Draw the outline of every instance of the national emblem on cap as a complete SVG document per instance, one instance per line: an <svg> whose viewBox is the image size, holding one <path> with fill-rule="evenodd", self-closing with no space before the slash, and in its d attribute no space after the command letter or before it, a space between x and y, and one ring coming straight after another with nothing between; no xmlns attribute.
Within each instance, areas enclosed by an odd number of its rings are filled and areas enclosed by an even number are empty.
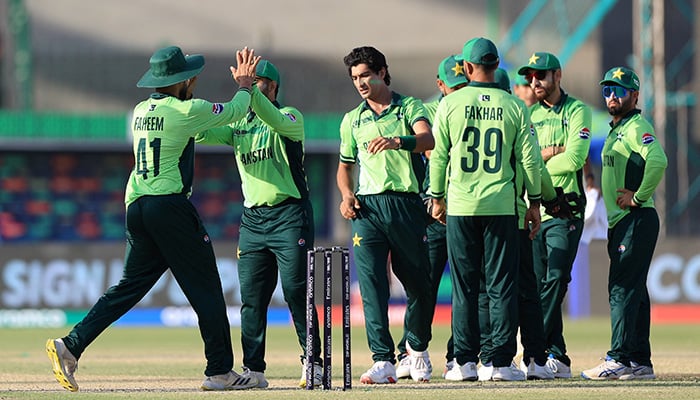
<svg viewBox="0 0 700 400"><path fill-rule="evenodd" d="M438 69L438 78L444 82L449 88L453 88L459 85L469 83L464 73L464 70L461 62L457 61L454 55L451 55L442 60Z"/></svg>
<svg viewBox="0 0 700 400"><path fill-rule="evenodd" d="M527 64L521 66L518 70L518 75L526 75L528 72L528 70L554 70L561 69L561 65L557 57L553 54L546 52L534 52L529 58Z"/></svg>
<svg viewBox="0 0 700 400"><path fill-rule="evenodd" d="M634 71L625 67L614 67L607 71L604 77L600 82L600 85L613 85L625 87L626 89L639 90L640 85L638 77Z"/></svg>

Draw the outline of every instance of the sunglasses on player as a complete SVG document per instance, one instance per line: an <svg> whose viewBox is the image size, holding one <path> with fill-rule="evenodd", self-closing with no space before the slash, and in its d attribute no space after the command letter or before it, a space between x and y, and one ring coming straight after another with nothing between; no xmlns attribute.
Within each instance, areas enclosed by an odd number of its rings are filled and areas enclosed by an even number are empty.
<svg viewBox="0 0 700 400"><path fill-rule="evenodd" d="M549 70L531 70L530 72L525 75L525 80L529 83L533 82L532 81L534 77L535 78L540 81L545 79Z"/></svg>
<svg viewBox="0 0 700 400"><path fill-rule="evenodd" d="M621 86L602 86L602 94L604 98L608 98L612 95L619 99L626 97L628 93L633 91L632 89L628 89Z"/></svg>

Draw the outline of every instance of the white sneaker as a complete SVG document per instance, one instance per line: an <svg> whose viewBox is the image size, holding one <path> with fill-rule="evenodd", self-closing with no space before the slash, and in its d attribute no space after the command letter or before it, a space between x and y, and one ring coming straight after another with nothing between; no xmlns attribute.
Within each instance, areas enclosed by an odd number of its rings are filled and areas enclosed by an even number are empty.
<svg viewBox="0 0 700 400"><path fill-rule="evenodd" d="M445 378L446 374L456 365L456 362L453 360L451 360L446 363L445 368L442 374L442 378Z"/></svg>
<svg viewBox="0 0 700 400"><path fill-rule="evenodd" d="M429 353L427 349L423 351L416 351L411 348L408 342L406 342L406 347L411 360L410 369L410 377L416 382L429 382L432 376L432 365L429 357ZM397 375L398 377L398 370Z"/></svg>
<svg viewBox="0 0 700 400"><path fill-rule="evenodd" d="M450 370L445 373L445 379L452 381L476 381L478 378L476 363L472 362L468 362L460 366L455 359L454 366Z"/></svg>
<svg viewBox="0 0 700 400"><path fill-rule="evenodd" d="M316 363L314 363L313 374L313 383L314 387L321 386L323 382L323 367ZM299 386L301 388L306 388L306 359L303 359L302 364L301 379L300 377Z"/></svg>
<svg viewBox="0 0 700 400"><path fill-rule="evenodd" d="M387 361L376 361L371 368L361 375L360 382L364 384L394 384L397 380L396 371L394 365Z"/></svg>
<svg viewBox="0 0 700 400"><path fill-rule="evenodd" d="M269 382L267 381L263 372L252 371L247 367L243 366L243 372L240 377L248 378L253 377L258 381L256 388L266 388L269 386Z"/></svg>
<svg viewBox="0 0 700 400"><path fill-rule="evenodd" d="M571 368L559 360L555 358L551 353L547 360L545 365L553 372L555 378L571 378Z"/></svg>
<svg viewBox="0 0 700 400"><path fill-rule="evenodd" d="M204 380L201 386L201 390L210 391L237 390L256 388L259 383L256 377L251 375L245 377L240 375L234 371L229 371L228 373L224 374L209 376Z"/></svg>
<svg viewBox="0 0 700 400"><path fill-rule="evenodd" d="M399 361L396 368L396 372L397 378L401 379L403 378L407 378L411 376L411 365L412 361L409 354L404 354L402 358Z"/></svg>
<svg viewBox="0 0 700 400"><path fill-rule="evenodd" d="M481 381L490 381L492 378L494 368L491 362L487 362L489 363L483 364L478 368L478 380Z"/></svg>
<svg viewBox="0 0 700 400"><path fill-rule="evenodd" d="M623 374L618 378L621 380L648 379L655 379L656 377L652 366L641 365L633 361L631 361L628 373Z"/></svg>
<svg viewBox="0 0 700 400"><path fill-rule="evenodd" d="M525 373L518 368L513 362L511 365L506 367L493 367L492 381L525 381L526 377Z"/></svg>
<svg viewBox="0 0 700 400"><path fill-rule="evenodd" d="M59 384L67 390L74 392L78 391L79 387L74 378L74 373L78 367L78 361L66 347L61 338L57 339L49 339L46 344L46 351L48 356L52 363L53 372Z"/></svg>
<svg viewBox="0 0 700 400"><path fill-rule="evenodd" d="M546 363L542 366L536 364L534 357L530 357L529 364L525 364L525 360L520 361L520 369L525 373L528 380L537 379L546 379L544 380L554 379L554 374L551 370Z"/></svg>
<svg viewBox="0 0 700 400"><path fill-rule="evenodd" d="M632 369L623 364L618 362L613 359L606 358L606 360L598 366L581 372L581 377L585 379L596 380L614 380L618 379L622 376L632 374Z"/></svg>

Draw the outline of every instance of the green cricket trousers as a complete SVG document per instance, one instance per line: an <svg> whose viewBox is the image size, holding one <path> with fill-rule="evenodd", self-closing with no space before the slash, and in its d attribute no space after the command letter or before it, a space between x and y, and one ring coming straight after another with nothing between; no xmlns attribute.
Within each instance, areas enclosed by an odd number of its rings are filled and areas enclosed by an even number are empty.
<svg viewBox="0 0 700 400"><path fill-rule="evenodd" d="M306 292L307 250L313 248L314 240L314 228L312 207L308 199L300 200L291 198L278 205L245 208L241 219L238 254L238 271L241 294L241 339L243 354L243 365L253 371L264 372L266 368L265 350L268 307L277 284L279 273L284 299L290 311L298 342L304 352L306 347ZM313 341L314 352L316 360L320 360L320 342L317 334ZM315 326L314 332L318 332L318 317L314 316Z"/></svg>
<svg viewBox="0 0 700 400"><path fill-rule="evenodd" d="M631 208L631 212L616 224L608 233L608 252L610 259L610 264L608 288L611 313L611 347L608 356L627 365L631 360L641 365L651 366L650 331L650 300L646 284L648 273L659 233L659 219L655 208Z"/></svg>
<svg viewBox="0 0 700 400"><path fill-rule="evenodd" d="M538 282L540 296L543 312L545 340L547 351L560 361L570 367L571 361L566 353L566 347L563 332L563 323L562 306L571 278L571 272L581 236L584 222L581 218L567 219L554 218L543 222L539 231L533 243L533 257L535 273Z"/></svg>
<svg viewBox="0 0 700 400"><path fill-rule="evenodd" d="M389 329L388 308L390 293L390 285L387 261L390 253L392 270L405 289L407 299L405 319L406 339L413 350L422 351L426 350L431 337L431 327L434 308L431 300L431 288L429 280L429 265L426 240L426 215L423 203L418 194L410 193L386 192L381 194L357 196L361 204L357 217L352 221L353 253L362 298L367 338L373 361L384 361L395 362L394 343Z"/></svg>
<svg viewBox="0 0 700 400"><path fill-rule="evenodd" d="M126 236L127 240L123 275L118 284L109 288L86 315L63 340L70 352L78 359L86 348L103 331L140 301L155 284L168 267L197 315L207 361L205 375L210 376L228 373L233 368L233 357L230 328L219 274L211 241L194 206L183 194L157 196L143 196L129 205L126 211Z"/></svg>

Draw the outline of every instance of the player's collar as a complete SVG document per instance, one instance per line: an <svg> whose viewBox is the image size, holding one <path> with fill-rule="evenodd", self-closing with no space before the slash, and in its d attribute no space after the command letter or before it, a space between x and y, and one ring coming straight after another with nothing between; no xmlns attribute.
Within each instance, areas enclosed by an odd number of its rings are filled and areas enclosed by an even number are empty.
<svg viewBox="0 0 700 400"><path fill-rule="evenodd" d="M612 130L613 129L618 126L622 125L628 121L633 117L636 115L641 114L641 110L636 108L631 110L623 117L623 118L619 120L617 124L612 121L612 119L609 123L609 124Z"/></svg>
<svg viewBox="0 0 700 400"><path fill-rule="evenodd" d="M556 113L560 113L563 108L564 105L568 98L568 94L561 88L560 89L560 98L558 102L552 106L551 107L543 101L540 101L539 104L545 108L550 109Z"/></svg>

